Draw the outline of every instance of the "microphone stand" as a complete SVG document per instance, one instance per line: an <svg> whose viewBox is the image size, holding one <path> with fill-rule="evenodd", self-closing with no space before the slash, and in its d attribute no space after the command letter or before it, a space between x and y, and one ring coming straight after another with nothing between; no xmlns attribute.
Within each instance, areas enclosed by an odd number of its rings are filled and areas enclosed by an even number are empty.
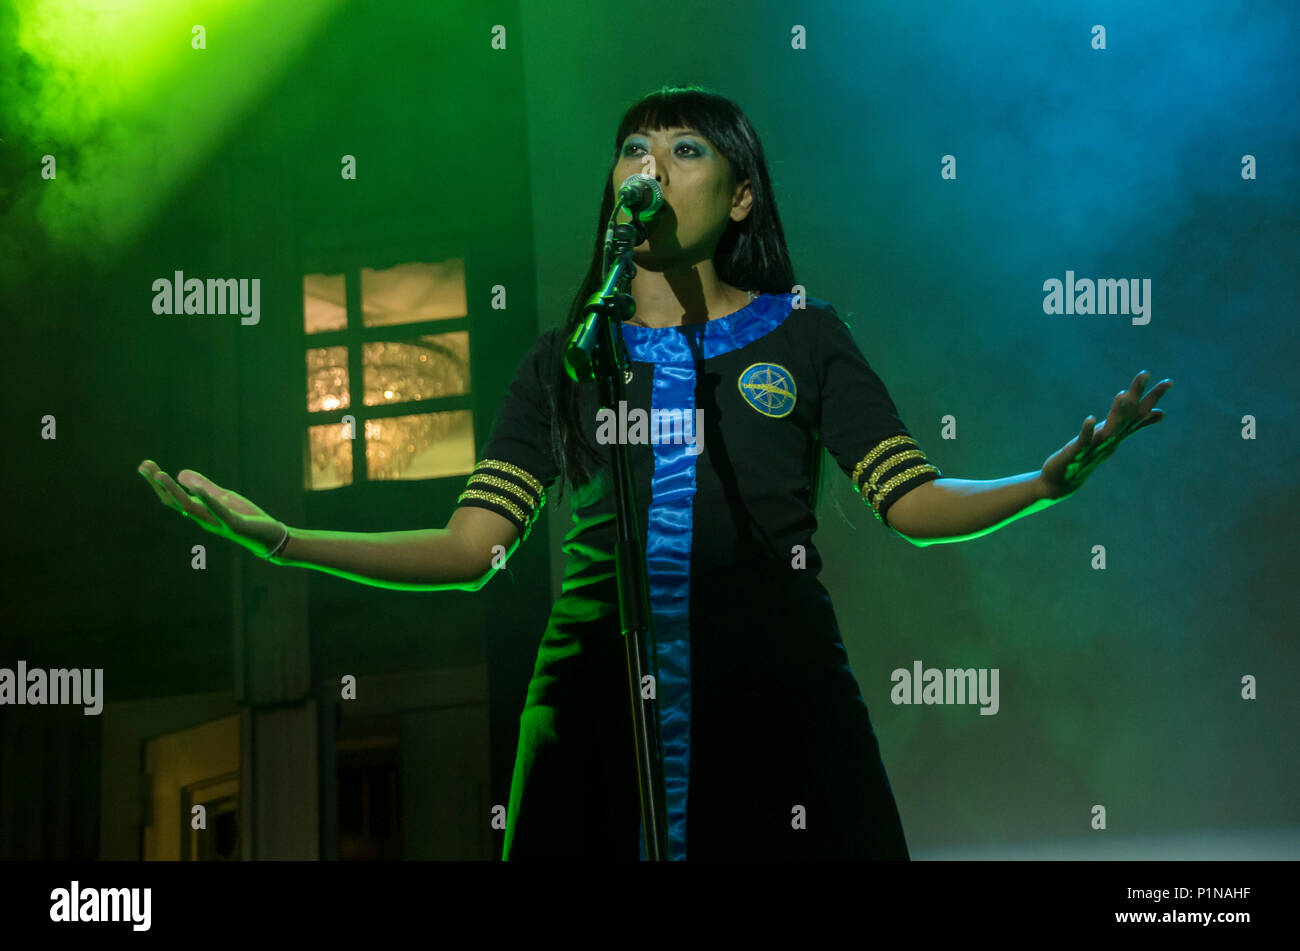
<svg viewBox="0 0 1300 951"><path fill-rule="evenodd" d="M646 560L637 517L638 507L627 445L616 440L609 445L617 528L615 555L620 622L625 640L628 686L633 722L643 831L647 860L660 862L669 858L663 758L657 702L641 699L642 680L650 671L657 689L657 664L652 657L653 633ZM564 356L567 372L575 382L598 382L601 405L617 413L625 398L625 375L631 368L622 334L622 323L635 312L635 301L624 288L637 271L632 258L633 248L645 240L646 231L634 213L630 223L613 224L626 201L620 197L610 218L605 247L606 276L599 290L590 298L583 311L586 316L568 342Z"/></svg>

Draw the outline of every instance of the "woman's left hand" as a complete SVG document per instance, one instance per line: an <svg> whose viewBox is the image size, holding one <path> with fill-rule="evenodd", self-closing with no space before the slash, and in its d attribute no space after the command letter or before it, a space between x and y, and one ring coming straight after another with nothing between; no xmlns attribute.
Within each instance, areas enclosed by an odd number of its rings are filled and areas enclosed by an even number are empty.
<svg viewBox="0 0 1300 951"><path fill-rule="evenodd" d="M1101 462L1110 457L1121 442L1139 429L1157 423L1164 418L1164 412L1153 407L1174 383L1168 379L1162 381L1143 397L1143 393L1150 374L1144 370L1134 380L1130 388L1117 394L1105 423L1100 430L1094 431L1095 416L1087 417L1078 436L1046 460L1039 474L1039 480L1044 498L1053 500L1062 499L1074 493Z"/></svg>

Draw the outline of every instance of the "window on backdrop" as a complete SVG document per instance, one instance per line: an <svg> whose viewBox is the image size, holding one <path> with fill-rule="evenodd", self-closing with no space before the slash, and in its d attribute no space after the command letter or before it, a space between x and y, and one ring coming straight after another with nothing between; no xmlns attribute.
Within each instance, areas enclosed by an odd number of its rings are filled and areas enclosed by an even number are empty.
<svg viewBox="0 0 1300 951"><path fill-rule="evenodd" d="M429 479L471 474L475 462L464 261L452 259L440 262L410 262L383 269L361 267L345 273L304 275L303 288L309 459L305 487L318 491L368 481Z"/></svg>

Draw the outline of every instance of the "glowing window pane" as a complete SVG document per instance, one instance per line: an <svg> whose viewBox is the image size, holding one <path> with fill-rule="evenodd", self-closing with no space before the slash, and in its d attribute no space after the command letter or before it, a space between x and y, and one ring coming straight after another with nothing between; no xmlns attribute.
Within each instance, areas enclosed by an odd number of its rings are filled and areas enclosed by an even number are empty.
<svg viewBox="0 0 1300 951"><path fill-rule="evenodd" d="M329 489L351 484L353 467L352 440L349 436L349 424L334 423L325 425L309 426L309 440L310 462L307 488L313 490Z"/></svg>
<svg viewBox="0 0 1300 951"><path fill-rule="evenodd" d="M307 408L309 412L331 411L346 408L350 406L347 346L324 347L306 350L307 364Z"/></svg>
<svg viewBox="0 0 1300 951"><path fill-rule="evenodd" d="M361 269L362 324L369 327L460 317L468 315L463 259L453 259L437 263L405 263L385 270Z"/></svg>
<svg viewBox="0 0 1300 951"><path fill-rule="evenodd" d="M469 336L467 331L425 336L406 342L376 342L363 344L364 405L371 406L466 394L470 392L469 368Z"/></svg>
<svg viewBox="0 0 1300 951"><path fill-rule="evenodd" d="M304 276L303 283L305 333L315 333L346 329L347 320L345 280L344 275L309 274Z"/></svg>
<svg viewBox="0 0 1300 951"><path fill-rule="evenodd" d="M436 413L394 417L367 421L365 427L367 473L370 480L426 479L471 474L476 463L471 411L448 411Z"/></svg>

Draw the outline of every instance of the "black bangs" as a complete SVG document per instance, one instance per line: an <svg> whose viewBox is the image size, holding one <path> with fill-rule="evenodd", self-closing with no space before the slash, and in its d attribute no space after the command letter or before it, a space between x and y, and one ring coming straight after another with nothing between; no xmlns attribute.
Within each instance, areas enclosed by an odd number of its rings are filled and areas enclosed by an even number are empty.
<svg viewBox="0 0 1300 951"><path fill-rule="evenodd" d="M639 129L656 130L679 127L693 128L710 141L727 159L737 180L748 177L750 165L744 152L744 137L739 128L747 123L740 109L733 101L699 86L665 86L638 101L625 115L615 135L613 151L617 157L625 138Z"/></svg>

